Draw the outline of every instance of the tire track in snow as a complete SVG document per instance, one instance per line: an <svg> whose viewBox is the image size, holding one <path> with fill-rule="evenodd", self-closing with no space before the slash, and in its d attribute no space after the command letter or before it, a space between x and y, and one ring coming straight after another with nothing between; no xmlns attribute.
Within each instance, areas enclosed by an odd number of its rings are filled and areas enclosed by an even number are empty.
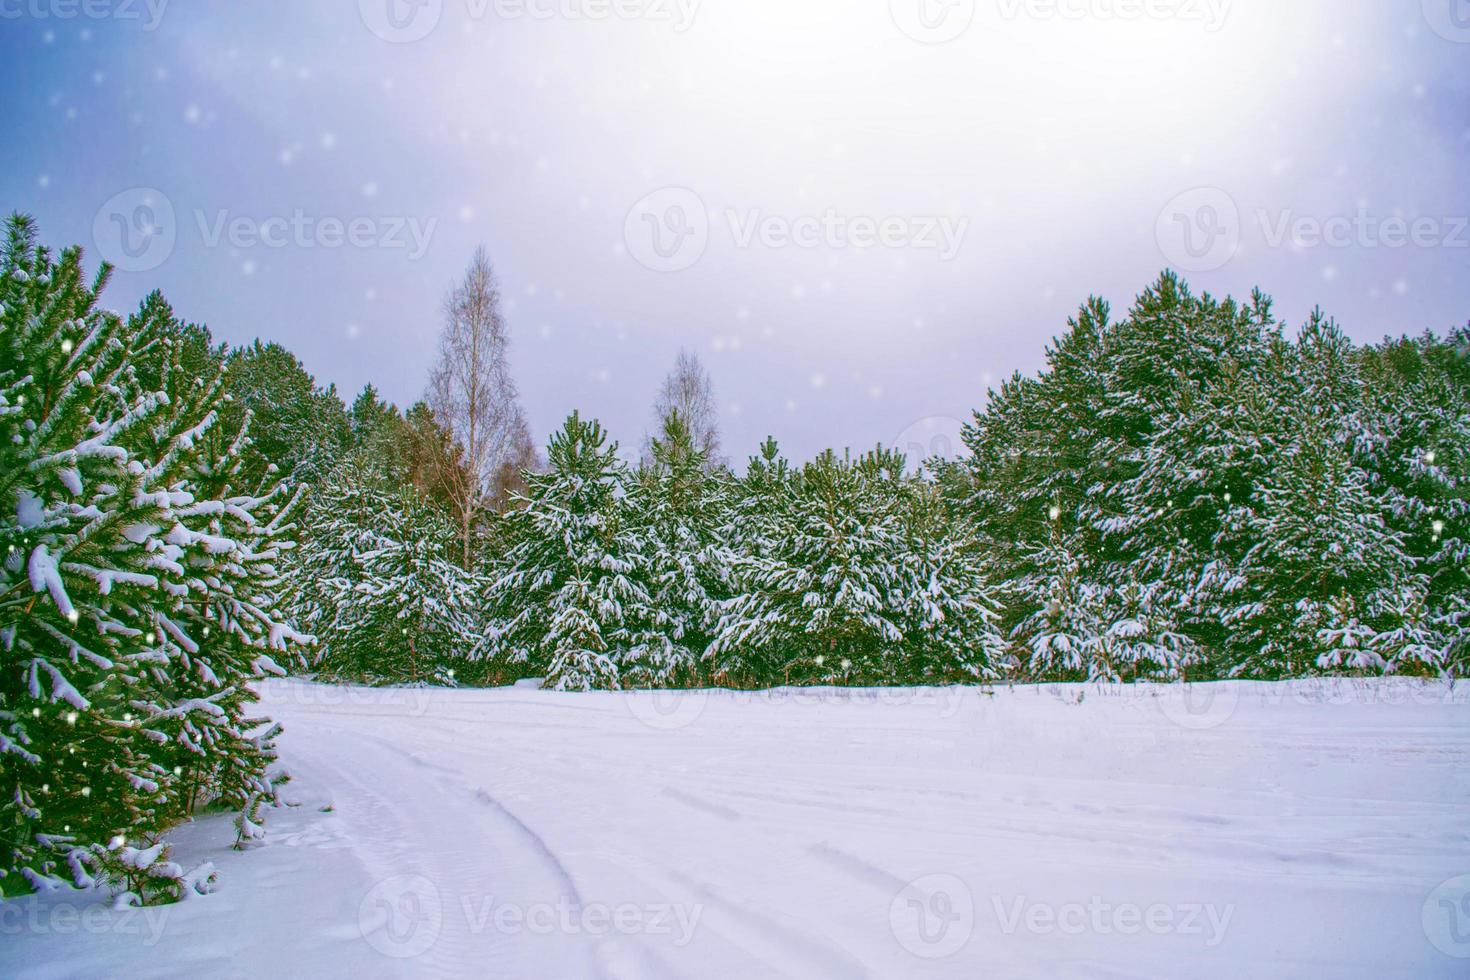
<svg viewBox="0 0 1470 980"><path fill-rule="evenodd" d="M737 822L743 820L743 814L730 808L701 798L672 787L665 787L661 793L667 797L694 809L732 822Z"/></svg>
<svg viewBox="0 0 1470 980"><path fill-rule="evenodd" d="M552 850L543 837L535 832L532 828L509 810L482 787L475 787L474 797L481 803L500 815L517 830L537 854L541 857L565 888L565 897L570 901L574 908L581 909L584 903L576 884L563 863Z"/></svg>
<svg viewBox="0 0 1470 980"><path fill-rule="evenodd" d="M805 922L793 926L778 919L775 914L757 911L747 903L727 895L712 883L695 879L675 869L664 869L665 880L703 904L713 906L719 914L706 917L706 922L732 939L742 948L758 955L770 966L796 977L867 978L871 975L867 967L840 944L824 940L819 931Z"/></svg>
<svg viewBox="0 0 1470 980"><path fill-rule="evenodd" d="M910 883L903 878L893 874L855 855L850 854L824 841L806 848L809 854L841 871L856 880L876 888L890 897L904 890Z"/></svg>
<svg viewBox="0 0 1470 980"><path fill-rule="evenodd" d="M501 806L464 809L445 804L440 782L463 781L463 772L441 765L427 765L382 735L297 718L296 726L341 734L337 738L300 738L291 755L307 759L339 801L337 815L354 829L357 857L380 883L409 876L425 879L432 888L414 890L431 895L428 927L439 929L426 951L404 959L384 956L384 975L484 976L488 968L505 975L531 974L561 977L601 977L595 951L578 936L498 932L492 915L497 907L554 906L558 897L580 904L573 881L538 836ZM327 757L322 750L367 744L374 750L366 760L356 752L350 760ZM467 812L491 814L489 821L466 819ZM366 931L374 921L358 923Z"/></svg>

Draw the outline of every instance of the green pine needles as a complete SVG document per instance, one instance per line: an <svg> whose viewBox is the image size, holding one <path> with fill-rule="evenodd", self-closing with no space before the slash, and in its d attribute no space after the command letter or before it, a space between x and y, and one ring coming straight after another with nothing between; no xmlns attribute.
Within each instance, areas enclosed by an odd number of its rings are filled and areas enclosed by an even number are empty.
<svg viewBox="0 0 1470 980"><path fill-rule="evenodd" d="M1457 352L1467 336L1405 338L1359 349L1320 312L1291 341L1259 292L1245 305L1194 294L1168 273L1140 297L1127 318L1113 323L1106 303L1092 299L1048 350L1048 367L1036 378L1016 376L1002 385L966 432L971 459L948 472L944 487L955 507L983 527L1005 601L1002 622L1023 677L1062 680L1288 678L1323 673L1464 676L1470 666L1466 613L1470 587L1470 370Z"/></svg>
<svg viewBox="0 0 1470 980"><path fill-rule="evenodd" d="M290 666L309 639L290 627L279 609L281 555L289 547L291 500L279 486L243 480L240 449L248 442L249 413L229 412L225 366L202 329L180 323L157 294L126 320L96 307L109 270L86 282L76 248L55 256L37 245L32 221L17 217L9 222L0 262L0 702L0 886L7 893L62 880L82 884L111 864L104 856L208 805L244 808L275 794L273 725L250 715L252 681Z"/></svg>

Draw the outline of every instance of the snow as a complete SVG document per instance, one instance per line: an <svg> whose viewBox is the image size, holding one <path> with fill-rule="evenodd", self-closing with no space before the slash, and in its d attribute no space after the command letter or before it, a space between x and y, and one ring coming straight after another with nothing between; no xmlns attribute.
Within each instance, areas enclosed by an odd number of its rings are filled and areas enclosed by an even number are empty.
<svg viewBox="0 0 1470 980"><path fill-rule="evenodd" d="M36 592L47 591L60 612L66 616L71 616L74 611L74 607L66 591L59 567L59 562L46 545L42 544L36 546L32 552L28 564L28 576L32 589Z"/></svg>
<svg viewBox="0 0 1470 980"><path fill-rule="evenodd" d="M22 530L31 530L40 526L44 520L45 514L44 503L30 490L22 489L17 496L16 524Z"/></svg>
<svg viewBox="0 0 1470 980"><path fill-rule="evenodd" d="M263 682L264 711L285 725L281 758L295 778L282 790L293 806L267 811L265 841L236 853L230 815L209 816L170 833L171 859L187 869L211 861L220 874L215 893L165 908L111 909L106 896L33 895L0 905L0 976L108 976L972 977L977 976L1464 977L1470 943L1462 913L1470 874L1470 688L1391 681L1110 688L1090 685L979 689L557 694L520 687L486 691L325 687L294 679Z"/></svg>
<svg viewBox="0 0 1470 980"><path fill-rule="evenodd" d="M73 496L80 496L83 492L83 485L80 473L75 467L61 467L56 472L58 479Z"/></svg>

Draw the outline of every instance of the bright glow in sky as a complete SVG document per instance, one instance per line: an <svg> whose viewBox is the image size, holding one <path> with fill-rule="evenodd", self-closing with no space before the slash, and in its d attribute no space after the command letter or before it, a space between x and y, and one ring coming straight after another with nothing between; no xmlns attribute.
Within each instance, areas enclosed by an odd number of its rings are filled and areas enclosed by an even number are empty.
<svg viewBox="0 0 1470 980"><path fill-rule="evenodd" d="M1470 312L1470 170L1470 31L1453 18L1458 0L1082 0L572 0L350 0L101 4L107 18L60 17L66 0L0 0L0 112L7 135L0 205L37 214L47 241L114 249L144 211L162 223L168 213L132 189L154 188L174 217L165 255L146 249L114 280L109 304L125 309L155 285L224 340L279 339L349 395L369 380L401 404L419 396L433 351L442 294L480 241L492 252L509 302L516 370L537 436L546 436L574 406L601 418L627 447L639 444L659 381L681 345L700 353L715 378L730 456L741 461L768 432L799 458L824 447L906 441L919 419L963 419L1002 376L1039 367L1044 345L1092 292L1122 308L1167 265L1182 266L1196 288L1241 294L1260 284L1294 322L1320 303L1359 340L1466 323ZM661 258L638 231L659 228L683 251ZM865 248L861 228L889 221L893 241ZM1394 227L1419 221L1417 241L1395 244ZM330 224L371 219L356 237Z"/></svg>

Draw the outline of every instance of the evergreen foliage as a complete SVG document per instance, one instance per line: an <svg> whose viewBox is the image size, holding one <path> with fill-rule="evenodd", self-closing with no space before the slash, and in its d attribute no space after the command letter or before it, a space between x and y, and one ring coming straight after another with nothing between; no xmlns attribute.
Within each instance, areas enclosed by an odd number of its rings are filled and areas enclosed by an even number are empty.
<svg viewBox="0 0 1470 980"><path fill-rule="evenodd" d="M1007 381L965 432L972 457L944 477L948 497L987 531L1006 596L1004 620L1026 675L1048 679L1293 677L1316 673L1462 673L1465 668L1466 548L1467 382L1454 342L1427 336L1359 350L1320 312L1291 341L1259 292L1245 306L1194 294L1168 273L1140 297L1126 319L1110 323L1105 305L1091 300L1050 350L1041 376Z"/></svg>
<svg viewBox="0 0 1470 980"><path fill-rule="evenodd" d="M629 665L632 682L657 686L692 682L703 677L702 658L711 641L720 602L729 591L732 576L728 550L719 536L728 506L729 482L722 471L711 471L708 451L676 410L664 417L662 434L649 443L649 463L639 472L632 501L637 512L639 550L647 583L652 620L645 642Z"/></svg>
<svg viewBox="0 0 1470 980"><path fill-rule="evenodd" d="M370 683L415 682L452 683L456 663L468 658L484 637L479 614L482 583L458 564L454 530L446 513L409 485L397 481L381 450L371 445L355 451L339 464L312 498L307 512L313 540L303 551L302 582L308 583L303 604L303 620L318 635L322 652L316 669L326 678Z"/></svg>
<svg viewBox="0 0 1470 980"><path fill-rule="evenodd" d="M629 496L629 474L599 424L573 413L549 444L547 473L530 475L524 505L504 516L502 533L506 551L488 593L490 610L496 619L491 655L510 671L545 677L547 686L559 690L621 689L625 673L676 669L663 653L666 639L656 634L637 516Z"/></svg>
<svg viewBox="0 0 1470 980"><path fill-rule="evenodd" d="M78 248L56 255L37 245L33 222L17 216L8 223L0 264L0 639L0 889L10 892L63 880L84 884L101 865L98 848L115 850L211 802L246 810L275 795L273 725L250 716L250 682L290 665L308 641L281 616L278 563L290 545L292 500L277 487L247 486L242 470L251 414L230 412L225 366L203 328L182 324L156 293L126 320L96 306L109 269L85 281Z"/></svg>
<svg viewBox="0 0 1470 980"><path fill-rule="evenodd" d="M293 354L279 344L255 341L252 345L228 352L228 386L235 412L249 411L253 417L249 443L244 449L244 475L247 481L265 482L278 475L292 487L320 483L335 461L351 446L352 436L349 417L334 388L321 389Z"/></svg>

